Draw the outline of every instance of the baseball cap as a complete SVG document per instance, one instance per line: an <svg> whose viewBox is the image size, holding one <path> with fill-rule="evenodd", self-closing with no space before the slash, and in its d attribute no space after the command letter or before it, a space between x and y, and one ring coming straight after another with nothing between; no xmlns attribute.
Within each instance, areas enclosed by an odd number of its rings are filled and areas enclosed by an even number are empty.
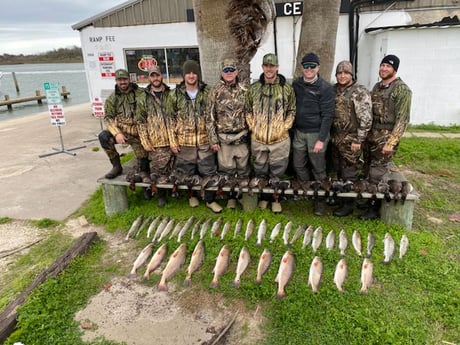
<svg viewBox="0 0 460 345"><path fill-rule="evenodd" d="M221 65L222 69L228 68L232 68L236 69L237 65L236 67L237 63L236 60L231 58L228 58L224 59Z"/></svg>
<svg viewBox="0 0 460 345"><path fill-rule="evenodd" d="M278 58L275 54L271 53L267 53L263 58L263 65L278 65Z"/></svg>
<svg viewBox="0 0 460 345"><path fill-rule="evenodd" d="M160 67L158 65L154 65L150 67L149 66L148 73L149 77L152 73L154 73L158 75L162 75L162 73Z"/></svg>
<svg viewBox="0 0 460 345"><path fill-rule="evenodd" d="M117 79L128 78L129 80L129 72L127 70L123 69L119 69L115 71L115 78Z"/></svg>

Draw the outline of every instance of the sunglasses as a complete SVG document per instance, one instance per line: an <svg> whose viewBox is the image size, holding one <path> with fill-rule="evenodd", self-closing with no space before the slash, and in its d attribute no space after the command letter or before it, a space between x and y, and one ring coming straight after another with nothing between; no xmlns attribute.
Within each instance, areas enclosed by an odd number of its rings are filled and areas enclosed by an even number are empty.
<svg viewBox="0 0 460 345"><path fill-rule="evenodd" d="M227 67L223 69L222 72L225 73L230 73L235 72L236 69L233 67Z"/></svg>
<svg viewBox="0 0 460 345"><path fill-rule="evenodd" d="M301 65L304 67L302 68L307 69L314 69L319 65L315 63L305 63Z"/></svg>

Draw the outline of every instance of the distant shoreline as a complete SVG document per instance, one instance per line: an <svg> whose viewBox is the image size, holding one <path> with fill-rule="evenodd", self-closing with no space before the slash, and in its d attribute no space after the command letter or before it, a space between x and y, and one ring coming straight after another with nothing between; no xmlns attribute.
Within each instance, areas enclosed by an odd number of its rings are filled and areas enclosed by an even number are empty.
<svg viewBox="0 0 460 345"><path fill-rule="evenodd" d="M0 65L27 64L55 63L83 63L82 48L75 46L70 48L62 48L44 53L37 54L31 55L14 55L6 54L0 55Z"/></svg>

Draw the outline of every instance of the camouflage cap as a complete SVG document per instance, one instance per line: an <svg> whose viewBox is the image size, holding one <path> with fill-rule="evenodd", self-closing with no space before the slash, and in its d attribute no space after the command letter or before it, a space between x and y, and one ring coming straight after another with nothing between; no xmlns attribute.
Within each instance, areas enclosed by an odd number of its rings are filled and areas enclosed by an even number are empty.
<svg viewBox="0 0 460 345"><path fill-rule="evenodd" d="M263 58L263 65L278 65L278 58L275 54L271 53L267 53Z"/></svg>
<svg viewBox="0 0 460 345"><path fill-rule="evenodd" d="M115 71L115 78L117 79L128 78L129 80L129 72L127 70L123 69L119 69Z"/></svg>
<svg viewBox="0 0 460 345"><path fill-rule="evenodd" d="M237 68L237 61L235 59L231 58L228 58L224 59L221 65L222 70L223 69L228 68Z"/></svg>
<svg viewBox="0 0 460 345"><path fill-rule="evenodd" d="M158 75L162 75L162 73L160 67L158 65L154 65L150 67L149 66L148 73L149 77L152 73L154 73Z"/></svg>
<svg viewBox="0 0 460 345"><path fill-rule="evenodd" d="M340 62L339 62L336 68L336 75L342 72L348 73L352 75L353 77L353 68L352 64L348 61L342 61Z"/></svg>

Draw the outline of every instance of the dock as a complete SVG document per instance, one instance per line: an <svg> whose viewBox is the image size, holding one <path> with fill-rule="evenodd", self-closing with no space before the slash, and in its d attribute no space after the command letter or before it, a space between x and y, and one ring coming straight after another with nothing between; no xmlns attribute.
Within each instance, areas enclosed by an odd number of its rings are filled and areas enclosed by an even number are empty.
<svg viewBox="0 0 460 345"><path fill-rule="evenodd" d="M36 90L35 92L35 96L22 97L11 99L8 94L4 96L4 100L0 101L0 106L7 106L8 110L13 110L13 104L35 101L40 105L43 104L43 99L46 99L46 95L42 94L40 90ZM65 86L62 86L61 93L61 97L62 95L63 99L67 99L70 94L70 93L66 88Z"/></svg>

